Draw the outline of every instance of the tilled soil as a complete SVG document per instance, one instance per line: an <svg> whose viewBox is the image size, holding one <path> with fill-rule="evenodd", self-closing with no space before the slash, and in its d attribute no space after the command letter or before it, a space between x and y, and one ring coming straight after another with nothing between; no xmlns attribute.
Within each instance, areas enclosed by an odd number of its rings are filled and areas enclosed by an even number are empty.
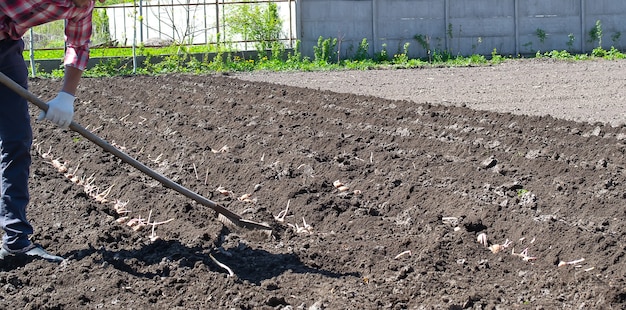
<svg viewBox="0 0 626 310"><path fill-rule="evenodd" d="M513 309L620 309L626 306L625 152L626 130L622 125L625 73L620 69L626 62L574 62L512 61L493 67L303 73L266 73L198 76L178 75L82 79L75 121L163 175L248 219L273 226L272 235L235 227L217 219L214 211L158 183L75 133L43 122L33 122L35 136L29 215L36 231L32 240L67 258L65 263L7 260L0 265L0 308L51 309ZM47 100L56 93L61 81L32 79L31 91ZM67 177L51 164L54 158L68 167ZM147 224L142 230L127 225L139 219Z"/></svg>

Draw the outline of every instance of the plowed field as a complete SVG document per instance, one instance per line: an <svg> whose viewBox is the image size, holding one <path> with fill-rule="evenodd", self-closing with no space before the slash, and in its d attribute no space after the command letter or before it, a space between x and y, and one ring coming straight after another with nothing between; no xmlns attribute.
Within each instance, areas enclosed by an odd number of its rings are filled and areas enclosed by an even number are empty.
<svg viewBox="0 0 626 310"><path fill-rule="evenodd" d="M626 305L626 191L625 62L552 62L536 61L512 61L492 67L327 72L265 73L195 76L189 75L141 76L83 79L78 95L75 121L161 174L252 221L269 223L274 229L271 235L225 225L210 208L195 202L157 182L73 132L35 121L29 216L36 232L31 239L67 259L64 263L4 261L0 268L0 307L8 309L552 309L623 309ZM30 91L47 100L60 88L60 80L31 79ZM131 219L165 223L136 230L128 224ZM52 166L51 158L66 164L75 182ZM94 199L108 194L104 203Z"/></svg>

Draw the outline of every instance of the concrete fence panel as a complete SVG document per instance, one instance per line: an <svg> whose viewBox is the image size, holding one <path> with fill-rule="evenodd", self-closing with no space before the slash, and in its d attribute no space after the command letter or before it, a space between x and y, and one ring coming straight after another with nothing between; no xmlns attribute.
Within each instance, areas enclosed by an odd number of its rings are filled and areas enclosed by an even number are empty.
<svg viewBox="0 0 626 310"><path fill-rule="evenodd" d="M515 3L511 0L506 1L498 0L466 1L460 0L450 0L448 3L448 20L446 33L448 44L448 51L454 55L483 54L487 55L491 53L495 47L499 53L515 53L515 48L514 41L510 40L515 34Z"/></svg>
<svg viewBox="0 0 626 310"><path fill-rule="evenodd" d="M589 34L590 30L595 27L596 21L600 21L602 28L602 46L605 48L615 47L621 49L625 46L626 38L622 35L626 35L626 1L612 0L583 0L584 4L583 21L585 33L585 50L590 50L598 46L598 41L591 42Z"/></svg>
<svg viewBox="0 0 626 310"><path fill-rule="evenodd" d="M582 41L583 43L581 28L581 9L580 0L557 0L551 1L529 0L527 1L519 1L517 18L519 29L519 34L518 41L516 42L518 53L527 54L532 54L538 51L564 50L568 50L572 52L579 52L583 50Z"/></svg>
<svg viewBox="0 0 626 310"><path fill-rule="evenodd" d="M324 38L336 38L341 41L342 57L346 57L349 51L355 52L363 38L368 38L368 42L372 43L373 33L373 13L371 1L367 0L341 1L325 0L313 0L309 1L301 1L297 7L299 20L296 25L299 25L297 32L302 44L302 50L308 57L314 58L313 51L320 36Z"/></svg>
<svg viewBox="0 0 626 310"><path fill-rule="evenodd" d="M565 50L575 53L587 53L599 45L598 40L592 40L590 33L598 20L602 29L602 48L609 49L612 45L619 49L624 46L621 34L626 31L626 1L619 0L411 0L299 0L300 37L303 55L311 56L318 37L337 38L342 41L342 55L350 57L349 46L357 45L364 38L369 42L371 53L381 52L383 44L391 56L406 43L410 43L409 57L425 57L428 51L414 37L419 36L427 38L431 52L446 51L454 55L489 54L495 49L503 55L533 54L538 51Z"/></svg>
<svg viewBox="0 0 626 310"><path fill-rule="evenodd" d="M415 56L420 49L424 52L422 44L429 44L433 49L446 44L442 39L445 35L445 16L441 14L445 9L444 2L440 0L422 0L416 1L389 0L385 1L374 1L376 22L374 23L375 35L373 39L373 52L381 52L384 44L390 56L399 52L403 52L404 43L409 43L409 55ZM422 43L415 39L416 36L422 36Z"/></svg>

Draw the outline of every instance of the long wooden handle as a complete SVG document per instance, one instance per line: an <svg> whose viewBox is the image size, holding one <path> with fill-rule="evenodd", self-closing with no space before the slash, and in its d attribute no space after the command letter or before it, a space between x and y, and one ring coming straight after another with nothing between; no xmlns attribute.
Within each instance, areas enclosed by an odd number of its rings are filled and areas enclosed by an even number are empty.
<svg viewBox="0 0 626 310"><path fill-rule="evenodd" d="M239 215L194 192L186 188L148 167L110 144L78 124L72 120L69 128L100 147L110 153L166 186L203 205L211 208L225 217L236 225L242 227L253 229L271 230L271 226L246 220ZM0 73L0 81L6 86L37 106L39 108L44 111L48 111L48 105L39 98L18 84L1 72Z"/></svg>

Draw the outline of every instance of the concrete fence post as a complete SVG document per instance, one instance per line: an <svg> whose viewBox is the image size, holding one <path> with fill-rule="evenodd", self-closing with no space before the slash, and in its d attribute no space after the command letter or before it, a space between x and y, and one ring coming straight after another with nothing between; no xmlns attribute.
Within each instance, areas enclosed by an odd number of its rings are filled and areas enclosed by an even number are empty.
<svg viewBox="0 0 626 310"><path fill-rule="evenodd" d="M450 19L449 12L449 0L444 0L444 24L446 28L445 30L446 35L444 37L444 42L445 50L449 51L450 49L450 44L449 40L450 40L449 36L447 35L448 33L449 17Z"/></svg>
<svg viewBox="0 0 626 310"><path fill-rule="evenodd" d="M585 0L580 0L580 49L581 53L585 53L586 50L585 45L585 28L586 20L585 15L586 10L585 9L585 4L586 6Z"/></svg>
<svg viewBox="0 0 626 310"><path fill-rule="evenodd" d="M378 14L379 16L378 7L378 1L376 0L371 0L372 10L372 42L371 42L373 49L373 55L375 55L378 51Z"/></svg>
<svg viewBox="0 0 626 310"><path fill-rule="evenodd" d="M514 24L515 50L515 55L519 55L520 53L520 42L519 33L519 0L514 0L514 17L513 15L514 20Z"/></svg>

